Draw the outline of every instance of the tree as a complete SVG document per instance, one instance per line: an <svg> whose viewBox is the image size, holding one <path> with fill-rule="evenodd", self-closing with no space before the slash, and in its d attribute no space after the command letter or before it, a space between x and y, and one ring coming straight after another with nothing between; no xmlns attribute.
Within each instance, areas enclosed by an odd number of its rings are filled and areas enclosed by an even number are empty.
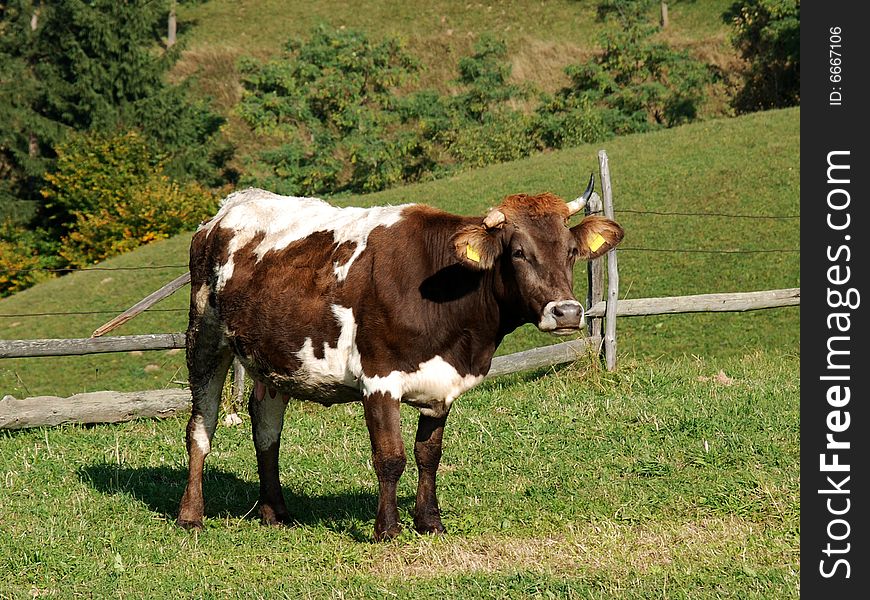
<svg viewBox="0 0 870 600"><path fill-rule="evenodd" d="M11 172L14 183L7 192L34 197L33 177L40 178L51 166L56 145L71 131L113 132L137 129L145 133L149 143L166 158L166 171L174 177L215 183L226 154L217 147L217 134L224 119L209 110L206 104L189 100L185 87L169 85L164 76L180 54L179 44L165 50L162 43L168 0L59 0L41 5L36 29L30 27L34 6L29 0L12 0L0 13L0 115L9 117L0 139L3 168ZM36 137L36 152L33 151L32 136Z"/></svg>
<svg viewBox="0 0 870 600"><path fill-rule="evenodd" d="M40 82L33 69L36 57L33 51L35 33L33 19L35 13L33 3L21 0L0 4L0 125L0 213L0 217L13 216L19 220L33 212L23 207L38 198L38 183L47 166L44 153L62 136L66 127L40 113L36 104L40 93Z"/></svg>
<svg viewBox="0 0 870 600"><path fill-rule="evenodd" d="M744 78L744 86L734 99L733 104L739 111L744 112L797 105L800 101L800 0L737 0L723 15L723 19L733 26L732 42L744 59L750 63Z"/></svg>
<svg viewBox="0 0 870 600"><path fill-rule="evenodd" d="M544 101L538 111L542 137L546 143L554 145L598 140L607 135L645 131L661 126L671 127L694 120L705 97L705 86L713 80L709 68L683 50L678 50L653 39L658 27L649 21L650 8L654 3L649 0L606 0L597 7L602 18L616 17L617 26L606 31L601 38L602 51L586 63L570 65L565 69L572 83Z"/></svg>

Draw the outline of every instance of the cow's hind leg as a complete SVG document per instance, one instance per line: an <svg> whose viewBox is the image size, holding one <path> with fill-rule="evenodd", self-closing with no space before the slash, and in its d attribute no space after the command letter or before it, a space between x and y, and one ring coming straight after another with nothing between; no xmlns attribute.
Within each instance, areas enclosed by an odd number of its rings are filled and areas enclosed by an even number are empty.
<svg viewBox="0 0 870 600"><path fill-rule="evenodd" d="M398 481L406 465L405 449L401 434L399 400L388 394L377 392L364 397L363 402L366 422L372 446L373 464L379 483L379 492L378 509L374 527L374 538L379 541L395 537L401 532L398 517L396 490Z"/></svg>
<svg viewBox="0 0 870 600"><path fill-rule="evenodd" d="M423 533L444 533L445 529L440 518L440 511L436 494L436 475L442 453L442 439L446 417L432 417L420 414L415 442L414 451L418 472L418 483L416 499L414 522L416 531Z"/></svg>
<svg viewBox="0 0 870 600"><path fill-rule="evenodd" d="M285 410L288 401L287 396L268 389L262 382L256 381L249 400L249 412L252 422L253 437L256 453L260 485L259 512L262 522L268 525L279 525L289 523L291 519L285 503L279 476L279 450Z"/></svg>
<svg viewBox="0 0 870 600"><path fill-rule="evenodd" d="M186 430L186 444L189 461L188 482L180 503L177 524L185 528L201 528L204 510L202 483L204 462L211 449L211 442L216 426L223 388L227 372L232 360L232 353L216 327L204 326L188 332L187 359L192 400L192 412Z"/></svg>

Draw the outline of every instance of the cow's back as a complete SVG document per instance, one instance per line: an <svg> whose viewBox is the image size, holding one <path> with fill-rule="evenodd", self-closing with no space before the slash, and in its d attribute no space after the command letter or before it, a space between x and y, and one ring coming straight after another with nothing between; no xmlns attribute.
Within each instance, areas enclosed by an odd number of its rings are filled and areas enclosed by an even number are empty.
<svg viewBox="0 0 870 600"><path fill-rule="evenodd" d="M262 190L250 189L229 195L214 218L203 224L193 236L190 259L192 292L202 305L205 296L227 339L253 377L305 395L306 388L322 397L323 388L354 384L360 360L354 356L356 330L351 308L341 303L342 289L350 269L364 253L372 229L391 226L399 221L404 206L367 208L337 208L317 199L279 196Z"/></svg>

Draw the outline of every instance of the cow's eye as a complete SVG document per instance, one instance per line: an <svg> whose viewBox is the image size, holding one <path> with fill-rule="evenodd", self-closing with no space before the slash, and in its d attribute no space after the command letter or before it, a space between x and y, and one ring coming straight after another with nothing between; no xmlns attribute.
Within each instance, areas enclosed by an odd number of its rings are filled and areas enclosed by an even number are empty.
<svg viewBox="0 0 870 600"><path fill-rule="evenodd" d="M512 254L513 258L518 259L525 259L525 255L523 250L522 248L518 248L514 250Z"/></svg>
<svg viewBox="0 0 870 600"><path fill-rule="evenodd" d="M579 250L577 247L573 247L568 250L568 254L569 258L573 260L577 258L579 254Z"/></svg>

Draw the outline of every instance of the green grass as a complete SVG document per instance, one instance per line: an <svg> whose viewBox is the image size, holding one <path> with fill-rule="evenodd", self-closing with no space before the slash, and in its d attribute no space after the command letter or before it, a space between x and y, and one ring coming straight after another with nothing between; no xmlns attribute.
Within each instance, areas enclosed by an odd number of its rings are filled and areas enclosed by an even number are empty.
<svg viewBox="0 0 870 600"><path fill-rule="evenodd" d="M424 202L464 214L481 214L505 195L521 191L534 192L551 190L569 199L580 192L590 171L597 172L597 150L605 148L610 159L617 219L624 225L627 234L619 254L620 298L638 298L800 287L798 219L743 219L720 217L661 216L626 211L705 212L757 215L799 215L799 109L788 109L690 125L665 131L615 139L601 146L588 145L460 174L450 178L359 197L335 198L337 204L373 205L383 203ZM0 301L0 315L53 313L102 310L104 314L75 316L0 317L0 339L87 337L97 327L185 270L189 233L107 261L104 267L180 266L168 269L81 272L44 283ZM800 313L797 307L761 311L621 318L617 325L620 356L666 357L688 355L707 357L739 356L760 347L799 352ZM186 378L183 353L154 352L77 357L0 360L0 393L21 397L38 394L61 395L104 389L131 390L170 387ZM186 326L187 287L114 332L118 335L183 331ZM559 341L526 325L507 339L500 349L502 353ZM684 250L792 250L784 253L709 254L690 252L649 252L640 248ZM585 267L576 268L577 298L586 298Z"/></svg>
<svg viewBox="0 0 870 600"><path fill-rule="evenodd" d="M250 516L257 498L257 476L249 426L218 429L205 474L206 522L201 534L181 531L172 524L185 479L184 417L88 427L79 426L0 432L0 529L1 597L320 597L677 598L798 598L799 574L799 357L767 351L725 359L625 360L617 373L605 373L584 360L569 368L497 378L458 399L447 427L439 490L448 535L435 539L409 532L416 477L412 456L399 488L400 515L407 529L393 543L369 543L376 506L376 483L360 406L330 407L290 403L281 448L282 483L298 525L281 529L265 528ZM413 438L415 411L403 406L403 433L408 449Z"/></svg>

